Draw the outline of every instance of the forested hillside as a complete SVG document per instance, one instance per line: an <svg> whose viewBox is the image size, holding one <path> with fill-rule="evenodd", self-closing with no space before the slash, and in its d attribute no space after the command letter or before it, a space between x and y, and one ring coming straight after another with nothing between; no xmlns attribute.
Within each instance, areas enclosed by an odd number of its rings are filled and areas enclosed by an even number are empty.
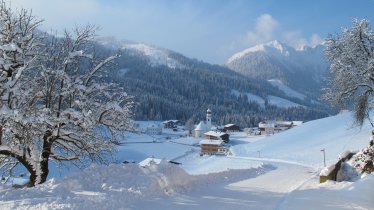
<svg viewBox="0 0 374 210"><path fill-rule="evenodd" d="M166 65L155 65L150 62L150 58L135 50L124 49L120 58L110 77L117 82L121 83L129 93L134 96L136 101L138 102L135 115L137 120L156 120L177 119L183 121L193 118L196 121L204 119L205 112L208 107L213 110L213 121L218 124L231 123L236 123L242 126L252 126L265 119L302 120L308 120L315 119L327 116L326 106L317 103L313 103L308 100L303 101L296 98L291 98L275 87L271 85L265 80L259 80L251 79L222 66L209 64L193 59L187 58L177 53L169 52L168 57L178 62L179 66L173 68ZM266 103L268 95L277 96L294 102L301 105L297 107L281 108ZM245 94L236 95L232 94L232 89L242 93L250 93L259 96L265 100L265 107L253 102L249 101Z"/></svg>

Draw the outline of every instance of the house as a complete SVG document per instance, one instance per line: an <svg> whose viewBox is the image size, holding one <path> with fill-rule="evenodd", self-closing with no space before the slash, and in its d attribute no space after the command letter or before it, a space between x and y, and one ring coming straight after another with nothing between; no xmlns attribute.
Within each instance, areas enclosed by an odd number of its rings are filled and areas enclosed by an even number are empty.
<svg viewBox="0 0 374 210"><path fill-rule="evenodd" d="M170 120L166 121L162 122L162 123L164 126L164 128L177 128L177 125L181 122L178 120Z"/></svg>
<svg viewBox="0 0 374 210"><path fill-rule="evenodd" d="M294 127L302 124L304 122L302 121L269 121L265 122L260 122L258 127L261 132L262 135L267 134L265 135L273 134L275 133L284 131Z"/></svg>
<svg viewBox="0 0 374 210"><path fill-rule="evenodd" d="M152 124L148 126L147 125L145 133L149 135L161 135L162 133L162 127L158 125L154 124Z"/></svg>
<svg viewBox="0 0 374 210"><path fill-rule="evenodd" d="M195 137L203 137L203 134L212 129L212 125L211 121L212 117L212 113L210 109L208 109L206 115L206 121L200 121L200 122L193 131L194 138Z"/></svg>
<svg viewBox="0 0 374 210"><path fill-rule="evenodd" d="M205 133L204 134L205 138L211 140L222 140L226 143L230 142L229 141L229 134L223 132L209 131Z"/></svg>
<svg viewBox="0 0 374 210"><path fill-rule="evenodd" d="M261 133L261 135L267 135L274 134L275 130L275 122L270 122L271 121L267 122L260 122L258 126Z"/></svg>
<svg viewBox="0 0 374 210"><path fill-rule="evenodd" d="M223 131L226 132L238 132L240 131L240 127L238 125L232 124L228 124L224 126Z"/></svg>
<svg viewBox="0 0 374 210"><path fill-rule="evenodd" d="M205 139L199 142L201 150L200 155L209 154L207 155L223 154L221 155L227 154L228 150L229 149L224 146L224 141L222 140L213 140Z"/></svg>

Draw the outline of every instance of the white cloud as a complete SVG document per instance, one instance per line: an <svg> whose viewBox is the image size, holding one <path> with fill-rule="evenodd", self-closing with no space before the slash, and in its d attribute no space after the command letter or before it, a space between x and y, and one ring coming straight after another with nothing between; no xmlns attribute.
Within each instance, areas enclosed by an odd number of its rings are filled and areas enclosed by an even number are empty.
<svg viewBox="0 0 374 210"><path fill-rule="evenodd" d="M282 39L283 41L291 46L295 47L296 49L300 49L304 47L305 46L309 46L313 47L323 42L323 40L319 35L315 33L310 36L309 38L303 37L302 33L299 31L283 31L282 34Z"/></svg>
<svg viewBox="0 0 374 210"><path fill-rule="evenodd" d="M257 18L255 24L255 30L247 32L246 36L242 37L240 41L242 43L241 44L249 46L270 41L274 39L274 32L279 26L279 25L278 21L274 19L271 15L267 14L263 14Z"/></svg>
<svg viewBox="0 0 374 210"><path fill-rule="evenodd" d="M234 41L228 49L232 50L236 48L236 50L253 46L259 44L265 43L276 39L285 43L298 49L307 46L315 46L322 43L323 39L317 34L313 34L308 38L303 36L302 32L298 30L287 30L281 27L279 21L274 18L269 14L263 14L256 18L254 30L250 30L244 35L237 39L239 40Z"/></svg>

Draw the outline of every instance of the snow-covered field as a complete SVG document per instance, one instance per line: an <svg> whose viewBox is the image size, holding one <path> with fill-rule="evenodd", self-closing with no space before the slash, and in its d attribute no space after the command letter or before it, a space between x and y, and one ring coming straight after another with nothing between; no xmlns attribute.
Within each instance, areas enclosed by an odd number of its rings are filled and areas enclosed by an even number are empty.
<svg viewBox="0 0 374 210"><path fill-rule="evenodd" d="M325 149L327 162L331 163L337 160L339 155L346 150L357 150L368 145L371 126L367 123L360 129L351 126L351 113L344 113L336 116L309 122L284 132L270 136L247 137L244 132L231 133L231 156L199 156L198 139L190 137L178 137L182 133L170 137L171 132L157 136L151 136L144 134L128 134L128 142L119 148L116 163L106 166L94 165L82 171L73 172L63 179L51 179L46 183L30 189L13 189L4 185L0 191L0 209L227 209L231 208L240 209L374 209L373 201L374 195L374 175L368 175L355 182L330 182L318 184L318 175L323 165L323 155L320 150ZM126 160L138 161L153 156L157 158L163 158L181 163L181 165L174 165L166 161L146 167L141 167L136 164L121 164Z"/></svg>

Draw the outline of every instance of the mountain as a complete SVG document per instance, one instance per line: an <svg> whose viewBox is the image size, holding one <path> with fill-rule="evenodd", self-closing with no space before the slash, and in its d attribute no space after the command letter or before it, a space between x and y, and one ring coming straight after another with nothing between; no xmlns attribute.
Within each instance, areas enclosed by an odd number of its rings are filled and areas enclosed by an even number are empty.
<svg viewBox="0 0 374 210"><path fill-rule="evenodd" d="M296 49L285 44L275 40L268 43L257 45L235 54L228 59L226 66L239 73L254 79L273 80L277 80L292 89L313 99L317 99L321 94L322 87L325 86L325 79L328 75L328 64L324 57L324 45L319 45L315 47L304 47L300 49Z"/></svg>
<svg viewBox="0 0 374 210"><path fill-rule="evenodd" d="M303 120L305 121L320 118L328 115L326 108L318 104L314 104L308 101L293 97L285 93L265 80L257 80L246 77L224 66L214 65L195 59L188 58L176 52L149 44L121 41L106 38L98 41L103 47L102 51L120 51L122 55L117 61L111 72L107 77L112 81L116 82L125 87L128 93L134 96L138 104L135 113L135 120L158 120L177 119L185 122L192 117L196 122L205 118L205 112L209 107L213 112L213 121L218 124L235 123L243 127L252 126L265 119ZM259 100L252 100L254 96Z"/></svg>

